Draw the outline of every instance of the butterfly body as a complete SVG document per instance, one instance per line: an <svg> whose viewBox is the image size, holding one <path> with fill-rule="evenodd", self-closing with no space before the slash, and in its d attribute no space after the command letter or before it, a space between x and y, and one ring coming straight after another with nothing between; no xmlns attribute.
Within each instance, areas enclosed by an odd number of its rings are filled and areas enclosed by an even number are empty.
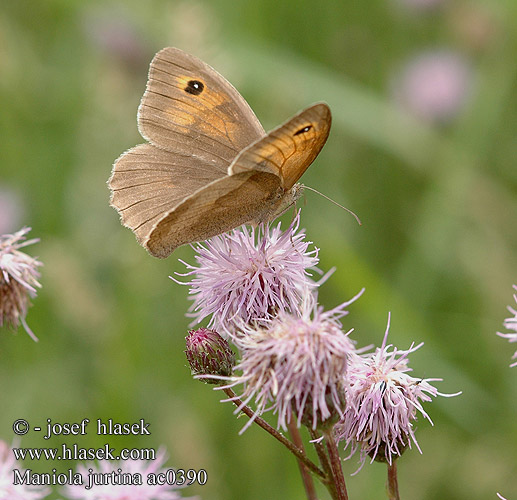
<svg viewBox="0 0 517 500"><path fill-rule="evenodd" d="M116 160L109 183L112 192L111 203L119 212L123 224L132 229L140 243L154 256L164 258L179 246L212 237L246 223L256 224L273 220L291 206L301 194L301 185L295 184L321 150L328 136L331 122L330 110L326 104L320 103L309 107L267 134L246 102L229 82L202 61L178 49L168 48L157 53L151 64L147 88L138 111L139 132L150 142L130 149Z"/></svg>

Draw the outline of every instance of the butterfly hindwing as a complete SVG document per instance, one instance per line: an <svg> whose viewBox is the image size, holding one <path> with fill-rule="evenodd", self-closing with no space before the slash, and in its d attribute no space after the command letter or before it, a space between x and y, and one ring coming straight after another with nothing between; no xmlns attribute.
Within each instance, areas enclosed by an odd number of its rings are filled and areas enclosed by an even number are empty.
<svg viewBox="0 0 517 500"><path fill-rule="evenodd" d="M167 257L177 247L185 244L204 240L235 228L260 216L262 212L269 210L271 203L277 199L282 191L278 176L270 173L249 171L221 178L202 188L184 201L160 220L152 231L145 244L152 255L162 258Z"/></svg>

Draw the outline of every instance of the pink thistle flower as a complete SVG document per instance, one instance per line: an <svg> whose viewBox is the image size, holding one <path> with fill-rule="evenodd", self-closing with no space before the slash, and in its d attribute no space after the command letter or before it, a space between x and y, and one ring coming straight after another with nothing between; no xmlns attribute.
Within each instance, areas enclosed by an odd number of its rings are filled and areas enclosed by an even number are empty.
<svg viewBox="0 0 517 500"><path fill-rule="evenodd" d="M62 490L64 496L71 500L178 500L182 498L177 490L181 486L165 484L161 485L147 484L148 475L166 473L167 469L162 467L167 459L165 449L160 448L155 460L101 461L97 463L78 464L77 472L81 474L85 484L81 485L68 484ZM90 473L111 475L122 477L125 473L135 477L140 475L142 484L123 484L124 480L110 480L109 484L100 484L94 483L90 489L85 489Z"/></svg>
<svg viewBox="0 0 517 500"><path fill-rule="evenodd" d="M232 382L223 388L243 384L242 405L237 408L236 413L251 401L255 401L257 417L270 409L278 416L277 427L285 430L293 412L299 427L301 423L315 428L324 423L334 422L342 415L345 404L344 379L349 355L354 351L354 344L341 329L339 318L347 314L345 308L361 295L362 290L355 298L327 312L316 305L313 296L308 296L299 316L281 310L277 317L259 326L243 325L243 336L234 341L243 355L235 370L242 375L232 377ZM242 432L253 422L252 418L241 431Z"/></svg>
<svg viewBox="0 0 517 500"><path fill-rule="evenodd" d="M208 327L222 333L234 335L237 324L247 324L253 321L270 319L280 312L289 312L296 315L303 298L314 291L318 284L311 279L309 269L316 270L318 249L307 251L311 242L306 242L304 230L299 230L299 213L286 231L282 232L279 224L271 229L269 225L249 230L244 226L229 233L214 237L203 244L196 245L198 267L182 262L191 271L178 276L194 276L190 281L182 284L189 285L193 303L188 316L196 318L192 325L200 322L211 315Z"/></svg>
<svg viewBox="0 0 517 500"><path fill-rule="evenodd" d="M371 354L353 356L350 361L347 377L347 404L342 421L336 425L337 439L346 443L345 449L350 448L350 457L360 448L360 470L364 464L367 456L371 456L371 463L375 460L391 463L413 442L417 448L421 452L414 434L413 424L419 411L432 425L432 421L421 405L420 401L431 401L431 396L453 396L439 393L429 382L442 380L440 379L420 379L409 376L408 355L421 347L423 343L405 350L394 348L390 351L391 345L386 345L390 321L388 317L388 323L382 346Z"/></svg>
<svg viewBox="0 0 517 500"><path fill-rule="evenodd" d="M503 333L497 332L497 336L498 335L504 338L507 338L510 343L517 342L517 311L510 306L507 306L508 311L514 316L505 319L503 324L505 328L512 331L512 333ZM513 355L512 359L517 359L517 350ZM509 366L513 367L517 366L517 360ZM514 294L513 296L516 303L517 303L517 294ZM513 288L517 291L517 286L513 284Z"/></svg>
<svg viewBox="0 0 517 500"><path fill-rule="evenodd" d="M0 327L6 324L16 329L21 323L28 334L36 341L38 340L26 323L25 319L30 302L29 297L36 297L37 289L41 287L38 279L40 275L37 268L43 264L38 260L18 250L39 241L39 239L24 240L30 228L26 227L13 234L0 236Z"/></svg>
<svg viewBox="0 0 517 500"><path fill-rule="evenodd" d="M50 492L50 488L45 486L20 484L14 485L13 480L14 475L13 470L18 469L23 476L23 469L14 457L11 449L7 443L0 441L0 499L11 500L39 500L47 496Z"/></svg>

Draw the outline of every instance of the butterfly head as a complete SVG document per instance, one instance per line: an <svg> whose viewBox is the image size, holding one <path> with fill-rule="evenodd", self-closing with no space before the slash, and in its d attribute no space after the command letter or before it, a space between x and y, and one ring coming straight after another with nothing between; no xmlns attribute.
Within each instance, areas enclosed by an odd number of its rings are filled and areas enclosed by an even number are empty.
<svg viewBox="0 0 517 500"><path fill-rule="evenodd" d="M298 183L294 185L293 184L292 188L284 192L277 202L277 204L273 205L271 210L267 217L267 221L272 221L286 212L289 208L293 206L296 202L302 195L304 186Z"/></svg>

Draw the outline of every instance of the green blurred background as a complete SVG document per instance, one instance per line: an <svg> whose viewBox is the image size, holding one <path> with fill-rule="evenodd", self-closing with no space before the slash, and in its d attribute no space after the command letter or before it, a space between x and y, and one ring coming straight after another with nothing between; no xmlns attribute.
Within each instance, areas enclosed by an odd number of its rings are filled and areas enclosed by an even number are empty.
<svg viewBox="0 0 517 500"><path fill-rule="evenodd" d="M4 0L0 6L0 195L4 233L29 224L41 242L27 251L43 260L41 290L26 319L41 341L36 344L21 330L15 335L6 329L0 337L0 439L12 441L12 421L23 416L33 425L101 418L130 423L144 417L151 425L151 437L109 440L113 446L168 447L171 466L208 470L208 484L187 491L211 500L305 498L296 464L287 451L255 427L238 436L245 420L233 417L231 404L220 404L221 395L191 378L183 353L186 330L187 289L172 282L167 275L185 270L178 257L193 263L193 250L183 247L163 262L147 255L108 204L107 180L114 160L125 150L142 141L136 128L136 113L152 55L164 46L177 46L206 60L238 88L268 130L315 101L327 101L335 119L328 143L302 181L351 208L363 221L362 228L346 213L311 192L306 194L301 217L309 239L321 248L321 269L338 269L320 291L320 302L329 308L351 297L364 285L366 292L343 321L360 345L381 342L389 310L392 314L390 341L402 349L422 340L426 345L410 359L415 376L444 378L437 386L444 392L464 391L461 397L437 400L425 406L435 425L419 419L417 435L423 454L408 451L398 464L402 499L489 499L499 491L509 499L517 497L517 368L509 369L513 346L496 336L511 303L517 265L517 138L517 2L507 1L372 0L368 2L296 0L212 1L168 1ZM348 480L350 499L384 498L385 467L375 463ZM90 430L89 436L64 441L87 447L101 446L107 441ZM23 446L61 445L61 437L47 443L35 432L23 437ZM66 469L69 465L25 462L34 470ZM344 465L347 476L357 469L355 457Z"/></svg>

